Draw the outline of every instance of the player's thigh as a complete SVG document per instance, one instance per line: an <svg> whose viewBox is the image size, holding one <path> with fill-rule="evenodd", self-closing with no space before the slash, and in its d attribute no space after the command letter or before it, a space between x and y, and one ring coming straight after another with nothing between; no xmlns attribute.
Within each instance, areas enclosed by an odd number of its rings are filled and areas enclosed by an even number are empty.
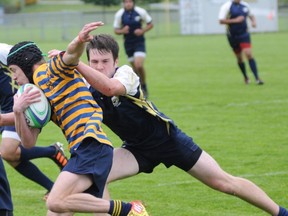
<svg viewBox="0 0 288 216"><path fill-rule="evenodd" d="M143 66L145 60L145 56L143 55L134 55L134 66L138 68L140 67L144 67Z"/></svg>
<svg viewBox="0 0 288 216"><path fill-rule="evenodd" d="M193 167L187 172L205 184L215 189L218 189L219 185L229 181L232 176L225 172L219 165L209 154L204 151L203 151L199 159Z"/></svg>
<svg viewBox="0 0 288 216"><path fill-rule="evenodd" d="M87 175L80 175L73 173L65 171L62 171L57 178L50 193L47 201L51 200L55 200L59 199L64 200L64 198L72 194L79 193L80 193L88 189L92 184L92 178Z"/></svg>
<svg viewBox="0 0 288 216"><path fill-rule="evenodd" d="M107 180L109 182L108 183L118 179L120 179L131 176L135 175L138 173L139 169L138 163L133 154L129 151L123 148L116 148L114 149L113 162L112 167Z"/></svg>
<svg viewBox="0 0 288 216"><path fill-rule="evenodd" d="M247 59L251 59L253 56L252 55L252 51L251 47L246 47L248 48L243 48L242 52L243 52Z"/></svg>
<svg viewBox="0 0 288 216"><path fill-rule="evenodd" d="M0 149L2 156L5 160L10 159L16 158L15 157L15 156L19 155L20 158L20 149L18 148L20 144L20 141L16 139L7 137L2 137Z"/></svg>

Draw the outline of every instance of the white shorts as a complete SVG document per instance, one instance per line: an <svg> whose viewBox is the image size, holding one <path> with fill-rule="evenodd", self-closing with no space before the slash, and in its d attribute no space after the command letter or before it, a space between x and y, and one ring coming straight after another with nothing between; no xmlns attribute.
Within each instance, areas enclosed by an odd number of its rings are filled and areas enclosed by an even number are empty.
<svg viewBox="0 0 288 216"><path fill-rule="evenodd" d="M128 58L129 63L130 62L133 62L136 56L137 57L141 57L145 58L146 57L146 53L144 52L138 51L134 53L133 57Z"/></svg>
<svg viewBox="0 0 288 216"><path fill-rule="evenodd" d="M16 131L12 131L6 130L4 129L2 133L2 138L12 138L19 141L20 142L21 142L20 138Z"/></svg>

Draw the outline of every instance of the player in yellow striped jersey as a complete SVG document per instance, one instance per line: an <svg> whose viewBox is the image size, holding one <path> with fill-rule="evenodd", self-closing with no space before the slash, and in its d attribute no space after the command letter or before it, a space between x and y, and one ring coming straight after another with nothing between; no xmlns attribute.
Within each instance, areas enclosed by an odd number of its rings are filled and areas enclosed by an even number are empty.
<svg viewBox="0 0 288 216"><path fill-rule="evenodd" d="M85 46L85 42L89 42L93 37L89 33L104 24L101 22L94 22L85 25L74 40L69 44L65 52L61 52L47 62L43 58L42 53L35 43L28 41L21 42L12 47L9 53L7 61L9 67L12 72L14 80L20 85L27 83L33 83L40 87L45 94L49 101L53 112L52 118L53 122L61 128L68 142L68 148L71 154L71 157L55 182L47 201L48 212L47 216L61 215L66 216L71 215L75 212L107 213L114 216L144 216L148 215L144 206L138 201L127 203L117 200L113 200L109 201L101 199L106 181L112 165L113 148L111 143L103 131L101 126L102 120L102 110L95 101L80 75L75 69L84 50ZM15 96L13 109L15 117L15 121L16 129L20 136L24 146L28 148L33 147L41 129L29 128L25 120L24 111L30 104L39 100L40 92L30 92L28 87L21 96Z"/></svg>

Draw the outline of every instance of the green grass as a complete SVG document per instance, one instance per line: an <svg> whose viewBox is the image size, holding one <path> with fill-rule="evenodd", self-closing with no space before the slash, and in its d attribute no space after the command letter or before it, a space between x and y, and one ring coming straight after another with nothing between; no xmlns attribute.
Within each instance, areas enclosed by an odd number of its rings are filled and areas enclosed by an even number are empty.
<svg viewBox="0 0 288 216"><path fill-rule="evenodd" d="M282 33L252 34L254 56L257 61L260 75L265 82L265 86L256 86L247 64L252 84L245 85L224 35L166 37L160 38L151 38L147 40L148 55L145 63L150 94L150 99L157 105L160 110L172 118L181 129L193 138L201 147L212 155L226 171L234 175L246 177L261 187L279 204L288 207L287 202L288 175L287 166L288 139L287 112L288 101L287 96L288 65L286 52L288 48L287 38L288 33ZM195 215L202 216L206 215L213 216L255 216L268 215L236 198L212 190L197 181L174 167L167 169L161 165L155 169L153 175L141 174L135 177L115 182L110 185L110 191L113 198L128 201L135 199L140 199L146 202L149 212L155 216L182 216ZM15 216L34 216L45 215L46 209L45 204L41 199L46 191L18 174L5 163L12 191L15 210ZM59 129L51 123L43 129L38 143L43 146L48 145L57 140L67 143ZM50 159L38 159L34 161L53 181L57 176L58 170ZM38 43L44 51L54 48L64 49L67 43ZM120 140L104 127L116 147L121 144ZM127 64L121 44L121 64Z"/></svg>

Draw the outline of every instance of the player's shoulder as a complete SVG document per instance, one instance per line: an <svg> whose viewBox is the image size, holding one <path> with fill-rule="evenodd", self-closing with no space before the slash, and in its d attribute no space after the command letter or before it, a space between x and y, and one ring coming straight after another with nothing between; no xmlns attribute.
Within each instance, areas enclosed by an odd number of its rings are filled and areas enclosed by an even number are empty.
<svg viewBox="0 0 288 216"><path fill-rule="evenodd" d="M113 77L116 78L123 78L127 79L132 80L136 79L138 77L136 73L133 70L133 68L127 65L123 65L119 67L118 67Z"/></svg>
<svg viewBox="0 0 288 216"><path fill-rule="evenodd" d="M138 6L135 6L134 9L137 13L141 14L145 14L148 13L147 10Z"/></svg>
<svg viewBox="0 0 288 216"><path fill-rule="evenodd" d="M230 0L228 1L227 1L221 5L222 10L223 8L227 9L230 8L233 2Z"/></svg>
<svg viewBox="0 0 288 216"><path fill-rule="evenodd" d="M118 67L116 71L117 74L122 73L130 73L134 72L132 68L133 67L131 67L127 65L123 65L119 67Z"/></svg>
<svg viewBox="0 0 288 216"><path fill-rule="evenodd" d="M249 7L249 6L248 2L244 1L241 1L240 4L244 6Z"/></svg>
<svg viewBox="0 0 288 216"><path fill-rule="evenodd" d="M4 43L0 43L0 60L5 66L7 63L7 57L11 48L12 48L12 46Z"/></svg>
<svg viewBox="0 0 288 216"><path fill-rule="evenodd" d="M124 12L125 12L124 8L119 9L115 14L115 17L121 17Z"/></svg>

